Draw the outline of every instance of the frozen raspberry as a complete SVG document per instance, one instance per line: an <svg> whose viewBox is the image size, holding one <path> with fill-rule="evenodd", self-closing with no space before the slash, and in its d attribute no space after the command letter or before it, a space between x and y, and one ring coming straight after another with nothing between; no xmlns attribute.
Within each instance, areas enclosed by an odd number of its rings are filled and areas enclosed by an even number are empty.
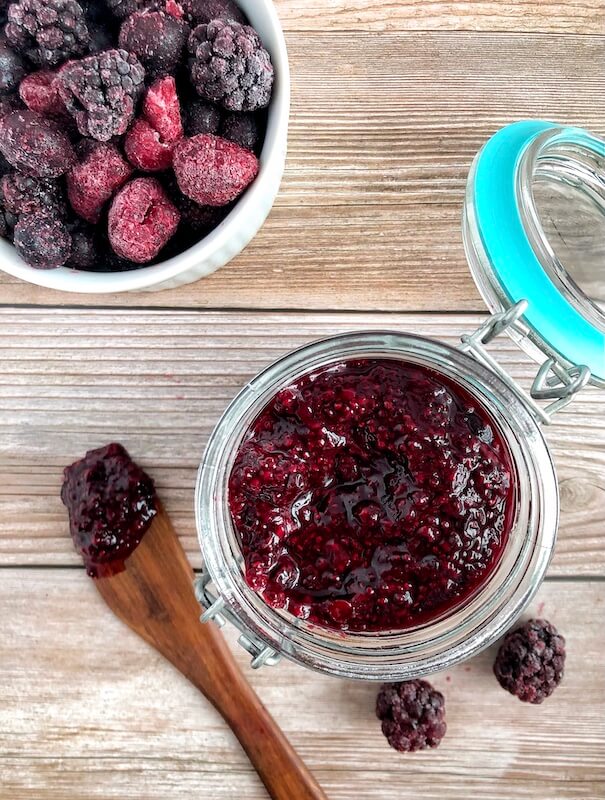
<svg viewBox="0 0 605 800"><path fill-rule="evenodd" d="M446 731L444 697L425 680L412 680L399 683L383 684L378 694L375 712L382 723L382 730L390 745L398 751L410 752L438 746Z"/></svg>
<svg viewBox="0 0 605 800"><path fill-rule="evenodd" d="M105 0L107 6L112 13L118 18L123 19L136 12L146 10L155 10L163 5L161 0Z"/></svg>
<svg viewBox="0 0 605 800"><path fill-rule="evenodd" d="M179 101L176 92L175 80L171 75L159 80L151 86L147 93L142 106L143 119L137 119L127 134L124 144L126 155L132 164L143 171L159 171L167 169L172 165L173 151L176 144L183 136Z"/></svg>
<svg viewBox="0 0 605 800"><path fill-rule="evenodd" d="M216 19L228 20L232 20L241 24L246 22L245 16L233 0L183 0L183 5L186 15L197 24L206 24Z"/></svg>
<svg viewBox="0 0 605 800"><path fill-rule="evenodd" d="M182 60L190 30L186 22L162 11L136 12L123 22L119 36L119 46L137 56L145 68L148 77L156 77L175 72Z"/></svg>
<svg viewBox="0 0 605 800"><path fill-rule="evenodd" d="M21 56L10 47L3 37L0 41L0 94L9 94L17 89L20 82L26 73L26 68Z"/></svg>
<svg viewBox="0 0 605 800"><path fill-rule="evenodd" d="M202 134L189 139L182 140L174 150L173 164L180 190L186 195L201 205L223 206L236 199L256 177L259 167L259 162L255 155L238 145L213 135Z"/></svg>
<svg viewBox="0 0 605 800"><path fill-rule="evenodd" d="M236 143L249 150L254 151L259 141L259 133L257 121L253 114L241 113L231 113L226 115L222 123L221 132L222 137Z"/></svg>
<svg viewBox="0 0 605 800"><path fill-rule="evenodd" d="M100 255L98 251L96 240L96 231L95 227L86 223L81 220L77 220L68 225L68 229L71 235L72 244L70 256L65 265L74 269L89 270L93 270L99 261Z"/></svg>
<svg viewBox="0 0 605 800"><path fill-rule="evenodd" d="M60 218L65 216L66 210L62 187L57 179L45 179L26 175L17 171L13 171L2 178L1 185L5 208L17 216L39 212L45 212Z"/></svg>
<svg viewBox="0 0 605 800"><path fill-rule="evenodd" d="M19 95L28 108L44 116L50 116L58 119L67 117L67 110L59 95L55 72L49 71L37 71L24 78L19 87Z"/></svg>
<svg viewBox="0 0 605 800"><path fill-rule="evenodd" d="M112 196L128 179L132 172L132 168L113 144L89 141L83 143L80 150L81 160L67 173L67 185L68 197L72 207L79 216L91 223L96 223L99 219L104 205Z"/></svg>
<svg viewBox="0 0 605 800"><path fill-rule="evenodd" d="M38 66L55 66L70 58L81 56L88 51L90 37L83 10L79 3L74 0L19 0L10 5L8 11L8 21L5 28L6 35L11 45Z"/></svg>
<svg viewBox="0 0 605 800"><path fill-rule="evenodd" d="M191 137L200 134L218 134L221 123L221 114L218 108L210 103L199 100L193 100L187 106L185 117L185 131L187 135Z"/></svg>
<svg viewBox="0 0 605 800"><path fill-rule="evenodd" d="M185 13L181 3L176 0L166 0L165 5L165 11L172 16L177 19L184 19Z"/></svg>
<svg viewBox="0 0 605 800"><path fill-rule="evenodd" d="M191 75L194 86L201 97L219 103L229 111L253 111L267 106L270 101L274 77L274 70L268 53L264 48L258 35L252 27L221 20L214 20L206 25L202 24L195 28L189 39L189 48L192 55Z"/></svg>
<svg viewBox="0 0 605 800"><path fill-rule="evenodd" d="M108 141L113 137L125 133L134 117L138 100L144 88L144 69L135 56L122 49L108 51L66 64L61 70L58 77L59 93L69 112L74 118L81 134L102 141Z"/></svg>
<svg viewBox="0 0 605 800"><path fill-rule="evenodd" d="M137 178L124 186L115 197L110 208L108 223L109 240L113 249L118 256L137 263L145 263L153 260L175 233L180 220L180 214L166 194L160 183L153 178Z"/></svg>
<svg viewBox="0 0 605 800"><path fill-rule="evenodd" d="M71 248L71 237L64 223L55 216L42 212L37 212L21 216L14 229L14 244L17 252L26 263L33 267L40 269L50 269L64 265L70 256Z"/></svg>
<svg viewBox="0 0 605 800"><path fill-rule="evenodd" d="M532 619L519 628L507 634L498 652L494 665L494 672L501 686L522 701L539 704L551 695L560 682L564 673L565 653L565 640L549 622L541 619Z"/></svg>
<svg viewBox="0 0 605 800"><path fill-rule="evenodd" d="M12 166L24 173L39 177L58 177L67 171L76 160L76 154L68 137L54 122L30 110L15 111L4 117L0 126L0 150Z"/></svg>

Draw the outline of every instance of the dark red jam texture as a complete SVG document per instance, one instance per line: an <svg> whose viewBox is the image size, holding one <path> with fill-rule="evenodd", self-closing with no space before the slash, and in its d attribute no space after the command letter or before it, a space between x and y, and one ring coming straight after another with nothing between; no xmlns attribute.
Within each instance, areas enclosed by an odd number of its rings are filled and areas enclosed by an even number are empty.
<svg viewBox="0 0 605 800"><path fill-rule="evenodd" d="M110 576L123 571L125 559L135 550L157 513L157 501L153 481L130 457L126 450L119 444L113 443L99 449L90 451L83 458L65 469L61 497L69 512L71 534L76 548L81 554L89 575L98 578Z"/></svg>
<svg viewBox="0 0 605 800"><path fill-rule="evenodd" d="M257 418L241 444L229 479L229 502L234 523L241 538L248 584L272 606L284 609L301 618L338 630L373 631L409 628L440 616L473 594L484 583L498 561L510 529L514 504L513 473L508 451L487 412L462 388L430 369L393 359L348 361L308 374L275 396Z"/></svg>

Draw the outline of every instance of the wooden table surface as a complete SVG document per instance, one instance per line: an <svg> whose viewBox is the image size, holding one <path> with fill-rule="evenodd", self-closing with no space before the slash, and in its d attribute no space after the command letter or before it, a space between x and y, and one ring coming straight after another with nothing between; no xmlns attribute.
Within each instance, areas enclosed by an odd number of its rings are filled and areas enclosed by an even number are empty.
<svg viewBox="0 0 605 800"><path fill-rule="evenodd" d="M283 186L269 221L245 253L207 280L172 291L96 297L52 293L0 275L0 793L2 800L188 800L261 800L267 796L231 733L189 684L107 612L73 553L59 496L62 468L88 449L117 438L153 475L195 566L201 565L192 516L195 473L210 430L231 396L257 370L296 345L342 330L389 326L452 341L479 323L486 313L466 266L461 243L460 217L465 177L473 155L490 133L511 120L531 116L578 124L605 136L605 0L400 0L276 0L289 46L294 81L289 158ZM446 693L448 733L439 750L401 756L388 748L373 713L376 686L322 677L287 663L248 676L333 800L447 800L532 798L604 800L605 788L605 392L593 390L582 394L546 433L558 467L562 505L560 537L549 575L529 612L551 618L568 638L568 661L564 683L542 707L527 706L501 691L491 673L492 651L433 680ZM509 341L502 339L493 349L516 377L527 385L535 368Z"/></svg>

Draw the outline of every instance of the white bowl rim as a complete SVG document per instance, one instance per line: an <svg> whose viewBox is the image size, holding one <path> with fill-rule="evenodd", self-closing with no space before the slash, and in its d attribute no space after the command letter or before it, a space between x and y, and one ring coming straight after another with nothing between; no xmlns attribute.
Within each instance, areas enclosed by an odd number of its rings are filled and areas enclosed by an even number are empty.
<svg viewBox="0 0 605 800"><path fill-rule="evenodd" d="M258 204L261 198L269 192L275 179L275 170L281 159L279 180L283 172L285 162L290 104L290 70L284 33L272 0L254 0L258 4L264 6L275 40L270 48L276 77L269 113L265 139L260 157L260 169L257 178L231 211L217 227L200 241L182 253L160 263L123 272L90 272L63 267L47 270L36 269L27 265L19 258L10 242L0 239L0 269L11 276L45 288L77 293L91 293L96 294L122 292L144 289L162 284L193 268L201 262L211 260L238 231L240 219Z"/></svg>

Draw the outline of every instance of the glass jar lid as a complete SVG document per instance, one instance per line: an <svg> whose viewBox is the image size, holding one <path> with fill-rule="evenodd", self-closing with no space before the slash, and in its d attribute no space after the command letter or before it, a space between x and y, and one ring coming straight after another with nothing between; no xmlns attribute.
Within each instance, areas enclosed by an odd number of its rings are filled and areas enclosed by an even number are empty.
<svg viewBox="0 0 605 800"><path fill-rule="evenodd" d="M468 178L463 225L465 250L477 286L492 312L501 312L525 300L525 310L510 332L516 340L535 360L554 359L557 364L569 368L589 368L591 384L605 386L605 142L578 128L564 127L541 121L521 121L501 129L484 146L475 159Z"/></svg>

